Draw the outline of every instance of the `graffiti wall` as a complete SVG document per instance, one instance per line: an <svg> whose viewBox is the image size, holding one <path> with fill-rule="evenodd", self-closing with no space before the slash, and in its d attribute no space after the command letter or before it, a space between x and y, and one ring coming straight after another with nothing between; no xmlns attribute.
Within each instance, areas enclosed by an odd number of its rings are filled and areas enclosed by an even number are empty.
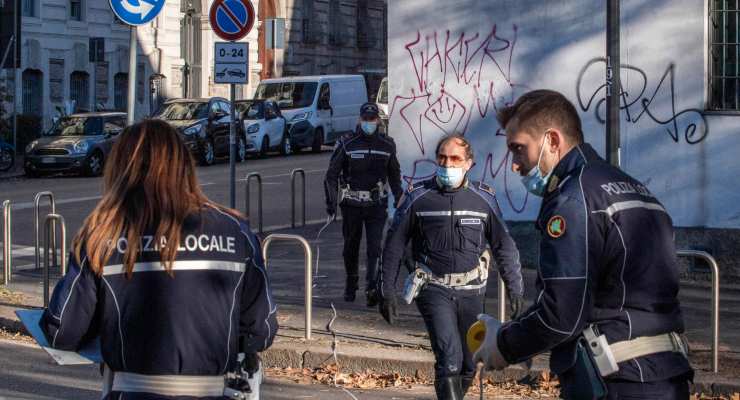
<svg viewBox="0 0 740 400"><path fill-rule="evenodd" d="M402 0L389 2L389 76L390 132L397 142L406 182L425 178L434 173L434 148L441 136L462 131L474 143L476 163L471 175L494 186L507 220L534 220L540 200L526 194L517 176L511 172L511 162L502 132L495 119L497 109L516 100L519 95L531 89L546 88L561 91L575 104L582 116L586 140L604 155L605 118L605 11L603 3L584 0L556 0L550 1L460 0L441 2L430 0ZM645 183L662 200L678 226L740 228L739 156L733 154L740 150L740 116L711 114L704 111L706 84L705 4L692 0L650 1L628 0L622 2L621 107L622 168Z"/></svg>

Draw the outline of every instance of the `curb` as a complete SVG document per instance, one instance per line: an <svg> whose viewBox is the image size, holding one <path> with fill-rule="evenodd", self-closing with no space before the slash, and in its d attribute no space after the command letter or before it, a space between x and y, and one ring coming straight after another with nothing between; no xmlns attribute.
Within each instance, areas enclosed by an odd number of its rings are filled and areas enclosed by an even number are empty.
<svg viewBox="0 0 740 400"><path fill-rule="evenodd" d="M434 359L432 353L426 350L406 349L378 349L340 343L337 353L337 360L344 373L365 373L369 371L379 374L398 374L402 376L411 376L429 382L433 380L434 372ZM333 363L333 354L326 344L308 344L301 340L296 340L276 338L272 346L261 354L265 367L274 368L314 369ZM740 391L740 382L700 371L695 378L695 382L690 387L691 393L703 393L715 396L722 395L729 396ZM511 366L502 371L492 371L487 374L494 382L519 381L538 378L543 372L549 371L545 357L536 357L532 369L526 369L520 364ZM8 317L7 310L11 312L14 308L8 305L0 305L0 321L0 327L13 333L18 332L28 334L17 318Z"/></svg>

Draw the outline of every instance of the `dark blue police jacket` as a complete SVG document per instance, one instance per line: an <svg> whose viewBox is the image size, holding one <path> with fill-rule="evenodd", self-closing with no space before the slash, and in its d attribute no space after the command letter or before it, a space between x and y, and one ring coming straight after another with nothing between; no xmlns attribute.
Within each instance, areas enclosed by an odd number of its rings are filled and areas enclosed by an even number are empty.
<svg viewBox="0 0 740 400"><path fill-rule="evenodd" d="M679 284L672 220L662 205L644 185L600 158L590 145L582 144L569 152L555 167L537 221L537 227L541 234L540 256L536 303L515 320L505 324L499 332L498 346L509 363L524 361L536 354L551 350L550 367L556 373L564 372L574 364L575 340L587 325L593 323L610 343L684 330L683 318L677 297ZM666 379L690 371L688 361L678 353L664 352L637 358L619 364L620 370L609 378L637 381L653 381Z"/></svg>
<svg viewBox="0 0 740 400"><path fill-rule="evenodd" d="M400 167L396 153L396 146L394 140L390 137L377 133L370 135L365 134L357 128L353 133L338 139L325 176L325 189L326 203L329 208L337 208L337 188L339 183L348 184L353 191L371 191L377 188L378 182L389 185L395 201L397 203L403 192L401 184ZM343 205L362 207L374 205L387 205L387 198L370 202L358 202L347 199Z"/></svg>
<svg viewBox="0 0 740 400"><path fill-rule="evenodd" d="M100 335L103 360L112 370L153 375L221 375L235 366L240 339L246 352L259 352L270 346L277 330L276 305L272 298L258 241L246 222L208 205L200 212L186 218L178 253L171 276L162 268L158 250L161 243L149 235L142 235L139 254L131 279L127 277L121 261L128 242L124 238L118 239L113 255L104 267L103 276L97 276L89 267L85 257L79 265L70 257L70 270L55 288L48 308L43 315L41 326L53 348L75 350L86 340Z"/></svg>
<svg viewBox="0 0 740 400"><path fill-rule="evenodd" d="M523 290L519 253L502 218L493 190L486 184L467 180L459 189L449 190L440 188L435 177L410 186L394 216L383 254L383 294L393 293L398 276L400 262L407 244L411 240L414 260L424 264L436 275L468 272L478 267L480 257L487 245L491 248L493 257L501 271L508 290L521 295Z"/></svg>

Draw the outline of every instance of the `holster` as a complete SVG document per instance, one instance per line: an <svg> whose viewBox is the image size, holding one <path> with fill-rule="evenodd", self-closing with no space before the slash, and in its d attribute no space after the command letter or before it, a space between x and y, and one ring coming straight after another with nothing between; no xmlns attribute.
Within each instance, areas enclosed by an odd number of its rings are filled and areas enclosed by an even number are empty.
<svg viewBox="0 0 740 400"><path fill-rule="evenodd" d="M570 379L567 384L563 386L561 395L564 399L573 400L595 400L604 399L608 393L606 385L598 370L591 354L588 348L588 341L581 336L576 343L576 347L575 362L573 366L567 373Z"/></svg>

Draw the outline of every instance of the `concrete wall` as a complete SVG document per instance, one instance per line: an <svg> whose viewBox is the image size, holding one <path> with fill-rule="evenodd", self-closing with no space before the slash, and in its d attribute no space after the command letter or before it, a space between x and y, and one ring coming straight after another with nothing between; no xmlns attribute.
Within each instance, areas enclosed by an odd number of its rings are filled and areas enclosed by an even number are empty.
<svg viewBox="0 0 740 400"><path fill-rule="evenodd" d="M495 120L495 109L516 99L523 92L540 87L561 91L580 109L587 141L604 154L604 103L605 10L604 3L585 0L561 0L547 1L459 0L444 2L429 0L403 0L389 3L389 70L391 114L390 131L400 145L403 170L409 179L425 177L433 172L434 145L442 135L461 130L473 140L476 150L476 166L471 175L495 185L507 219L533 220L540 201L525 193L517 176L512 176L504 139ZM666 206L678 227L740 228L740 192L737 187L740 158L736 154L740 144L737 128L740 116L704 112L706 86L707 42L707 4L697 0L622 1L622 77L626 98L621 115L622 168L646 184Z"/></svg>

